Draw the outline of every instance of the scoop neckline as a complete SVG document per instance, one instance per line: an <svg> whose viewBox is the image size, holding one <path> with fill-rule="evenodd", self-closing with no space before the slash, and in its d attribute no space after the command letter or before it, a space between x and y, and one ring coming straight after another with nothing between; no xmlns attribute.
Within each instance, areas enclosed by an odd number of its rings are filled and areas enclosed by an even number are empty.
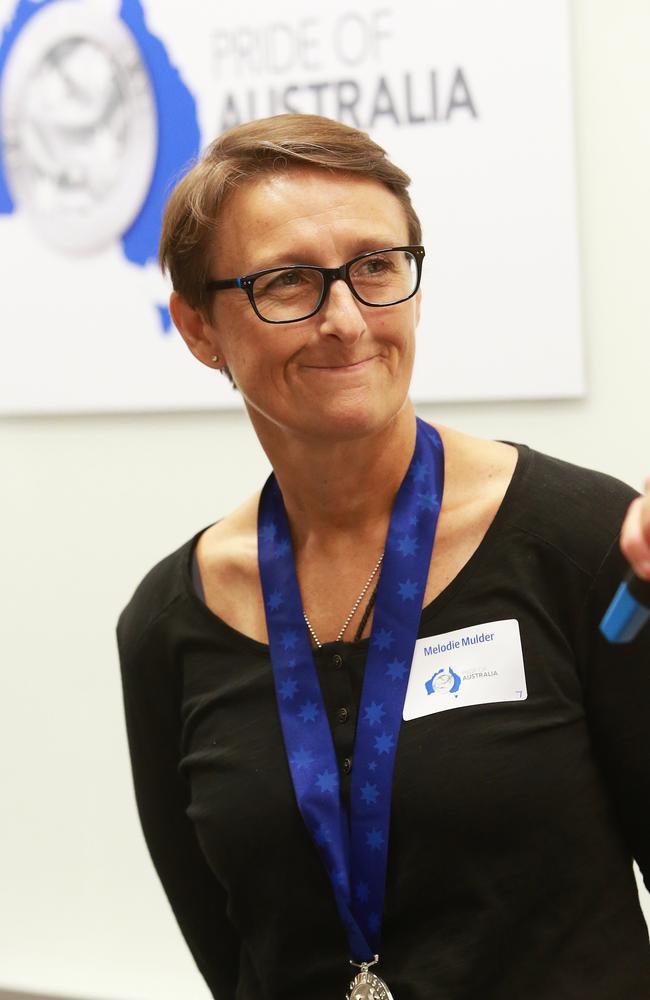
<svg viewBox="0 0 650 1000"><path fill-rule="evenodd" d="M526 444L498 439L500 443L511 445L517 449L517 460L512 475L501 502L482 540L465 564L441 592L422 608L420 622L432 620L453 599L458 591L472 576L476 568L489 552L514 502L529 466L533 450ZM187 553L182 566L182 579L184 595L192 607L207 621L240 645L269 656L269 646L240 631L217 615L196 593L192 576L192 563L199 538L212 524L203 527L186 544ZM329 641L313 652L318 656L344 649L347 656L365 653L371 636L355 641Z"/></svg>

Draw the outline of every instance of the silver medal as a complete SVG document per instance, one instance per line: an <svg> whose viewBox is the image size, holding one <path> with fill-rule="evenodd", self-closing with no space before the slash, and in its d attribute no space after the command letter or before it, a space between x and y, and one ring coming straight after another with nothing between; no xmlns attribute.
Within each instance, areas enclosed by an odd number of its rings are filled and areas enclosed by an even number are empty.
<svg viewBox="0 0 650 1000"><path fill-rule="evenodd" d="M367 963L360 963L359 967L360 971L354 978L350 984L350 991L345 1000L394 1000L386 983L379 977L368 970L373 965L379 960L376 955L374 961Z"/></svg>

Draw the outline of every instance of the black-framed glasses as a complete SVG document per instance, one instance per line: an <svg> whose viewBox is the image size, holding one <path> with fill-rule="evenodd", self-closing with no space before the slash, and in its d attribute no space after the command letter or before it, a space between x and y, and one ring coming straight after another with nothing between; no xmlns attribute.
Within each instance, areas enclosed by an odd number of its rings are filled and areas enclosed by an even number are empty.
<svg viewBox="0 0 650 1000"><path fill-rule="evenodd" d="M246 292L252 307L259 318L267 323L293 323L309 318L321 309L332 283L337 280L344 281L356 299L366 306L377 307L391 306L405 301L414 296L420 285L422 266L425 251L422 245L410 245L383 249L364 253L336 268L328 268L300 264L266 269L236 278L208 281L205 287L210 292L239 288Z"/></svg>

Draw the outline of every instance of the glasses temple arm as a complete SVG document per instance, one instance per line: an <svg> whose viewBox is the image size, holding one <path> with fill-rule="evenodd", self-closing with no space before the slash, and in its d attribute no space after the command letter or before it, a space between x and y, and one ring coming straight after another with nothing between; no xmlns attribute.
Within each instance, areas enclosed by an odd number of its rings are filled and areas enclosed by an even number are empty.
<svg viewBox="0 0 650 1000"><path fill-rule="evenodd" d="M206 283L206 288L210 290L219 290L231 288L243 288L241 276L236 278L220 280L211 280Z"/></svg>

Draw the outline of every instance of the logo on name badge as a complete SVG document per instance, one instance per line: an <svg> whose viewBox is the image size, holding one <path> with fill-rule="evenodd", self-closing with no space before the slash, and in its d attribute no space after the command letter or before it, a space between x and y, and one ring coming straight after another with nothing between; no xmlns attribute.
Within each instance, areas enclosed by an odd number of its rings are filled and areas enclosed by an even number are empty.
<svg viewBox="0 0 650 1000"><path fill-rule="evenodd" d="M451 667L438 669L425 683L425 688L427 695L431 695L443 692L451 694L456 694L461 686L461 678Z"/></svg>
<svg viewBox="0 0 650 1000"><path fill-rule="evenodd" d="M158 150L158 122L154 93L137 42L126 24L76 0L63 0L47 5L30 17L9 53L2 81L2 131L7 183L14 201L22 208L44 240L58 250L75 253L98 250L126 231L139 213L151 186Z"/></svg>

